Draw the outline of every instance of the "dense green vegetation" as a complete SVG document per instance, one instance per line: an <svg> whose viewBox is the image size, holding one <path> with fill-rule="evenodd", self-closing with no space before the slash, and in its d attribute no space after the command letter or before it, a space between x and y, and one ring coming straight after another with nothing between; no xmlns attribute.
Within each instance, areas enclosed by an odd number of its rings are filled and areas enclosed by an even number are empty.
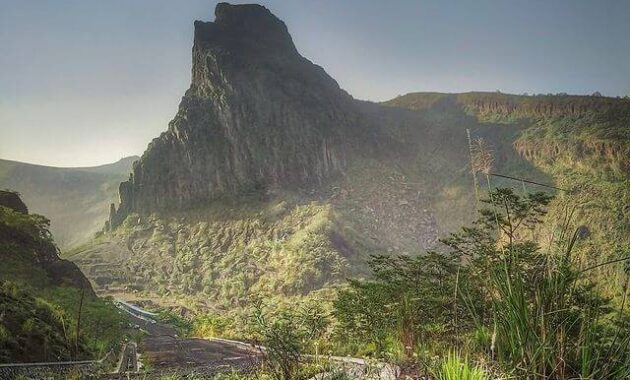
<svg viewBox="0 0 630 380"><path fill-rule="evenodd" d="M189 296L211 302L215 305L243 305L251 293L269 296L280 295L304 295L332 281L341 281L353 271L347 263L357 261L356 257L340 255L329 236L338 236L338 244L344 244L344 226L330 206L317 202L305 204L292 204L288 201L272 202L253 200L249 203L216 204L208 208L162 218L156 216L144 217L136 215L128 217L123 225L113 233L117 241L131 241L134 256L129 257L125 246L112 250L110 236L103 236L104 245L100 246L98 240L89 248L79 247L80 256L71 252L66 256L75 261L99 284L102 278L110 291L131 284L138 292L147 291L160 296ZM111 266L100 266L99 262L108 262Z"/></svg>
<svg viewBox="0 0 630 380"><path fill-rule="evenodd" d="M624 295L620 306L603 295L591 270L575 253L580 246L588 243L589 238L580 229L572 231L567 220L554 234L552 243L542 246L531 238L555 221L547 212L554 197L545 193L517 194L512 189L498 188L490 192L474 223L442 240L449 251L427 253L419 256L375 255L369 260L373 276L365 280L351 280L332 297L288 305L251 301L243 320L222 321L206 318L206 323L215 327L220 335L240 322L244 325L243 336L268 347L263 373L273 379L302 378L301 373L311 361L303 356L306 352L324 358L330 353L343 353L402 363L417 362L417 368L437 379L485 379L508 378L547 379L624 379L630 376L630 315L626 305L630 281L630 263L621 261L607 265L626 267L626 276L618 291Z"/></svg>
<svg viewBox="0 0 630 380"><path fill-rule="evenodd" d="M281 312L272 322L258 322L272 327L262 337L262 342L284 348L296 362L299 348L311 353L316 345L304 346L304 342L335 342L336 347L353 348L355 353L397 360L419 360L437 379L481 379L493 376L514 376L518 378L563 379L581 378L622 379L630 376L630 328L630 315L625 304L630 280L629 263L625 263L626 277L619 290L623 295L622 306L616 306L598 290L595 277L573 251L588 240L579 229L573 233L565 228L558 231L552 244L543 247L526 237L551 221L545 215L552 198L544 192L520 196L509 189L495 189L485 201L489 207L480 210L480 218L471 226L449 236L443 242L452 249L444 253L432 252L417 257L401 256L374 256L370 263L374 276L368 281L351 280L348 287L338 293L331 316L322 309L309 313L309 319L304 319L301 311L295 308ZM277 342L276 331L291 342ZM624 261L610 264L624 267ZM445 359L434 361L435 354ZM454 349L466 353L456 355Z"/></svg>
<svg viewBox="0 0 630 380"><path fill-rule="evenodd" d="M81 277L77 278L72 265L59 260L48 226L48 220L40 215L21 213L0 205L0 255L4 263L0 268L0 362L23 362L99 358L118 345L122 337L126 321L110 301L95 298L91 288L80 289Z"/></svg>
<svg viewBox="0 0 630 380"><path fill-rule="evenodd" d="M374 258L375 280L355 284L338 298L336 309L345 331L356 331L355 340L362 336L379 343L376 347L387 347L388 336L394 335L401 346L410 349L419 344L430 352L444 354L453 347L466 350L503 372L508 372L519 377L564 379L575 378L621 379L630 375L630 335L627 326L630 315L624 307L628 291L628 272L619 290L622 295L622 306L616 307L596 289L597 279L573 252L586 239L578 230L573 234L564 227L544 249L534 241L523 237L539 227L551 199L547 195L533 194L524 198L507 189L498 189L491 192L487 203L492 207L480 210L480 219L472 226L443 240L453 251L441 255L439 262L432 254L416 258ZM458 258L459 270L453 270L452 254ZM372 325L381 327L377 329L365 328ZM441 334L425 334L437 330Z"/></svg>
<svg viewBox="0 0 630 380"><path fill-rule="evenodd" d="M56 361L82 359L99 359L118 346L122 338L126 320L110 302L94 298L86 297L81 309L81 325L77 325L81 295L79 290L66 287L58 287L46 290L30 288L3 280L0 284L0 312L4 316L0 322L0 336L1 340L0 362ZM79 332L77 343L77 328Z"/></svg>

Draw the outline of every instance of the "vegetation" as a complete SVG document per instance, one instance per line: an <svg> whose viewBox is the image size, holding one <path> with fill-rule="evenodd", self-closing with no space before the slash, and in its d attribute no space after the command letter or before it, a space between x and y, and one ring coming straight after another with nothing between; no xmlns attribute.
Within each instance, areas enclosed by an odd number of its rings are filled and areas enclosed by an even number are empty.
<svg viewBox="0 0 630 380"><path fill-rule="evenodd" d="M0 284L0 315L4 315L0 323L0 363L13 362L54 361L85 359L97 359L106 355L109 350L116 348L122 339L125 320L110 302L92 298L85 299L81 312L81 327L77 323L79 310L80 290L64 287L59 287L48 290L25 288L4 280ZM80 328L78 336L76 328Z"/></svg>
<svg viewBox="0 0 630 380"><path fill-rule="evenodd" d="M466 357L462 357L454 353L449 353L442 361L438 368L433 373L436 380L484 380L488 378L482 368L475 366L471 366L471 365Z"/></svg>
<svg viewBox="0 0 630 380"><path fill-rule="evenodd" d="M555 232L552 242L542 246L536 242L554 220L546 212L554 201L551 195L543 193L520 195L511 189L500 188L490 191L476 222L442 240L449 250L440 252L431 251L419 256L395 255L373 255L370 261L371 277L364 280L353 279L339 289L330 310L322 300L290 306L272 302L253 302L247 312L248 318L239 322L209 318L208 324L216 327L219 333L243 323L248 326L242 335L267 347L264 374L275 379L301 378L308 353L324 359L328 353L373 357L380 361L414 362L437 379L480 379L503 378L552 379L622 379L630 376L630 318L626 301L630 279L628 274L617 292L624 295L621 304L605 296L591 272L595 269L582 262L575 252L590 239L578 230L570 233L568 220ZM624 265L623 260L609 265Z"/></svg>
<svg viewBox="0 0 630 380"><path fill-rule="evenodd" d="M430 252L426 255L414 257L404 256L373 256L370 263L373 273L373 279L368 281L350 280L349 287L341 291L334 305L339 330L349 342L365 340L374 344L374 351L362 353L384 357L389 355L398 358L410 356L418 343L428 341L441 341L454 333L452 321L456 312L454 294L456 278L452 275L456 272L457 261L455 256Z"/></svg>
<svg viewBox="0 0 630 380"><path fill-rule="evenodd" d="M80 289L74 281L78 279L53 279L47 266L56 263L62 264L57 256L57 251L48 228L48 220L40 215L19 213L0 205L0 250L4 263L0 268L0 362L23 362L99 358L118 345L122 337L126 321L109 300L98 299L92 295L92 290ZM73 276L74 272L62 272Z"/></svg>
<svg viewBox="0 0 630 380"><path fill-rule="evenodd" d="M109 291L122 290L131 284L131 289L171 299L190 297L197 303L204 303L223 309L243 306L251 295L270 296L302 296L327 284L342 282L354 270L349 264L359 261L349 246L346 256L342 256L335 244L346 245L345 228L342 218L327 205L316 202L292 204L287 201L269 202L254 199L240 204L227 200L203 209L165 216L130 216L115 232L113 236L105 236L88 247L80 247L76 253L71 252L67 255L98 283L104 283ZM129 257L126 240L135 254Z"/></svg>
<svg viewBox="0 0 630 380"><path fill-rule="evenodd" d="M251 324L253 338L265 345L265 369L271 374L274 379L283 380L289 380L305 377L302 353L314 350L317 356L317 345L316 341L324 335L330 322L321 308L314 304L304 305L291 311L287 309L274 310L269 308L259 301L255 303Z"/></svg>
<svg viewBox="0 0 630 380"><path fill-rule="evenodd" d="M627 353L630 346L630 333L626 326L629 316L623 306L628 293L628 276L623 287L624 302L618 309L597 291L595 280L572 254L575 247L581 243L579 232L561 236L544 252L535 241L525 238L541 224L551 198L542 192L521 197L508 189L497 189L490 192L486 203L492 207L480 210L480 219L471 227L467 227L443 241L453 250L444 254L430 253L422 257L373 257L375 280L364 282L352 281L350 290L341 293L335 305L335 311L343 330L353 333L353 340L362 337L369 342L382 342L393 336L407 348L418 347L432 347L433 351L446 355L439 345L448 342L450 347L464 348L473 356L489 362L514 376L526 378L555 379L587 378L620 379L630 375L630 358ZM439 376L448 376L448 367L458 360L451 358L444 363ZM436 326L442 334L427 334L427 326ZM452 268L459 263L459 271ZM453 254L459 259L453 263Z"/></svg>
<svg viewBox="0 0 630 380"><path fill-rule="evenodd" d="M622 266L630 247L628 173L626 158L630 153L622 123L628 118L627 101L595 97L546 96L524 97L499 94L428 95L401 98L390 105L415 109L414 114L393 108L374 117L390 126L390 138L404 142L396 160L381 157L349 163L347 177L323 184L319 190L261 195L239 200L222 199L187 212L129 216L120 228L71 256L109 291L132 291L150 297L175 300L195 311L189 334L250 339L281 347L270 357L270 373L279 378L295 375L304 353L333 353L376 357L380 360L417 361L437 377L454 373L447 368L466 368L470 376L568 379L573 378L623 378L628 372L628 275ZM327 326L320 335L305 340L300 314L291 305L318 301ZM526 193L539 185L492 176L495 172L550 185L554 193ZM468 226L442 240L449 249L443 250L432 235L443 234L463 225ZM474 172L479 175L476 191L470 191L470 153ZM265 306L257 312L253 299L265 298ZM291 339L286 343L270 332L275 329ZM473 147L466 146L466 129L470 130Z"/></svg>

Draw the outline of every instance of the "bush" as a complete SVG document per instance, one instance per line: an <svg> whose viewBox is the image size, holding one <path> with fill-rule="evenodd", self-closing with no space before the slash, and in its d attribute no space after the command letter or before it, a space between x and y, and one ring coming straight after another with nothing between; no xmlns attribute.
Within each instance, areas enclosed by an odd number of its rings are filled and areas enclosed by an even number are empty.
<svg viewBox="0 0 630 380"><path fill-rule="evenodd" d="M266 348L264 352L266 369L275 380L288 380L302 378L304 374L303 353L313 348L315 341L323 335L330 322L322 310L315 305L304 304L294 309L281 308L276 310L258 301L254 303L250 326L252 335Z"/></svg>
<svg viewBox="0 0 630 380"><path fill-rule="evenodd" d="M462 357L458 354L451 352L446 357L440 364L437 369L432 372L436 380L484 380L488 379L484 370L480 367L471 365L467 357Z"/></svg>
<svg viewBox="0 0 630 380"><path fill-rule="evenodd" d="M459 313L453 299L457 272L457 256L430 252L425 255L416 257L404 256L372 256L369 264L373 274L373 279L368 281L350 280L348 289L342 290L334 304L334 313L338 321L338 329L353 339L376 344L376 355L383 357L388 353L399 357L404 355L411 356L412 349L421 341L442 339L452 334L454 313ZM388 344L393 336L398 344ZM396 346L402 347L401 353Z"/></svg>

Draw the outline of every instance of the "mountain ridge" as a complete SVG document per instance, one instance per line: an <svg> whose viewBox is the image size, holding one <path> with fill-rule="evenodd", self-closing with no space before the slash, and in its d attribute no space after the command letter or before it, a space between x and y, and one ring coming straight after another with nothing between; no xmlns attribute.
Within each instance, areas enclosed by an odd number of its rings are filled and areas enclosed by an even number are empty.
<svg viewBox="0 0 630 380"><path fill-rule="evenodd" d="M265 8L257 5L231 5L223 3L216 7L216 21L195 23L191 85L181 102L178 113L170 123L168 130L153 140L134 168L129 180L120 186L121 204L110 221L111 226L119 225L131 211L151 211L207 201L220 195L270 186L275 187L321 181L325 177L341 171L345 161L345 141L340 137L351 130L358 116L351 98L319 67L299 55L284 24Z"/></svg>

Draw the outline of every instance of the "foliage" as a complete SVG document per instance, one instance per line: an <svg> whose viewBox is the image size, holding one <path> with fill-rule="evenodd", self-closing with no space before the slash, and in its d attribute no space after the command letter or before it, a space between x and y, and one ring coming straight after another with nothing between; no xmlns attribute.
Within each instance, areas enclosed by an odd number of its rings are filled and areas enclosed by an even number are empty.
<svg viewBox="0 0 630 380"><path fill-rule="evenodd" d="M236 323L234 315L227 315L215 313L204 313L194 318L193 323L193 333L195 336L199 336L207 338L216 337L222 337L227 338L234 337L233 334L236 329L235 323Z"/></svg>
<svg viewBox="0 0 630 380"><path fill-rule="evenodd" d="M52 361L82 358L99 358L118 345L123 335L125 318L118 314L114 306L109 302L97 299L86 299L82 309L82 322L78 345L76 341L76 336L79 290L70 288L55 288L45 291L25 290L11 282L0 282L0 339L2 343L0 351L0 362L41 361Z"/></svg>
<svg viewBox="0 0 630 380"><path fill-rule="evenodd" d="M0 205L0 250L5 265L0 266L0 334L3 343L0 361L49 361L82 358L99 358L118 345L122 337L125 320L109 300L95 298L88 292L83 296L80 289L53 281L45 265L59 261L57 248L48 229L49 221L44 217L32 214L20 214ZM77 330L80 302L84 298L81 310L81 325L78 335Z"/></svg>
<svg viewBox="0 0 630 380"><path fill-rule="evenodd" d="M257 300L253 306L251 325L252 336L265 347L264 351L266 367L273 379L286 380L300 378L304 368L301 364L303 363L303 353L312 348L316 341L324 335L330 322L323 310L314 304L304 304L297 308L292 310L284 308L280 309L272 308Z"/></svg>
<svg viewBox="0 0 630 380"><path fill-rule="evenodd" d="M19 231L24 234L28 235L31 239L46 242L52 242L52 236L49 231L50 221L45 216L34 214L25 214L17 212L4 206L0 206L0 223L2 223L2 228L9 228L15 231Z"/></svg>
<svg viewBox="0 0 630 380"><path fill-rule="evenodd" d="M521 378L552 379L590 378L614 379L627 377L630 373L630 333L626 326L630 317L624 307L628 293L628 275L621 291L623 300L620 308L602 295L588 269L584 269L573 252L584 238L579 229L574 233L561 232L544 252L533 238L542 227L552 196L542 193L519 195L510 189L499 188L491 191L485 201L490 207L479 212L479 219L471 226L442 240L451 250L445 254L430 252L423 256L374 256L371 262L373 278L367 281L350 280L348 288L341 291L334 305L339 330L351 340L364 339L380 343L379 350L393 335L407 348L414 348L418 355L420 346L440 350L439 342L466 349L474 355L492 362ZM484 372L469 368L467 361L450 354L435 376L484 376ZM440 333L428 333L437 328Z"/></svg>
<svg viewBox="0 0 630 380"><path fill-rule="evenodd" d="M172 216L156 215L145 216L131 215L113 234L100 240L114 239L114 243L103 244L99 240L89 247L84 247L69 257L86 271L95 270L95 276L110 289L132 284L135 289L168 298L190 296L226 309L244 306L251 295L266 295L270 294L288 296L305 295L328 284L339 282L352 271L347 262L353 258L341 255L329 237L338 231L338 219L329 206L315 202L290 206L283 202L239 204L218 201L210 207ZM101 265L118 259L127 247L127 241L132 246L133 252L122 266Z"/></svg>
<svg viewBox="0 0 630 380"><path fill-rule="evenodd" d="M160 308L158 315L156 319L159 321L175 328L179 336L189 336L194 329L194 323L188 318L184 317L172 310L165 308Z"/></svg>
<svg viewBox="0 0 630 380"><path fill-rule="evenodd" d="M483 380L488 379L483 369L477 366L471 365L467 357L461 357L458 353L450 352L442 361L438 368L433 373L435 380Z"/></svg>
<svg viewBox="0 0 630 380"><path fill-rule="evenodd" d="M120 312L111 299L107 298L94 298L85 296L81 310L80 340L85 348L86 354L82 357L89 358L101 358L111 350L117 349L125 335L125 330L128 320L126 314ZM37 293L55 309L67 325L68 334L72 337L76 336L78 313L78 307L81 296L81 289L66 287L54 287Z"/></svg>
<svg viewBox="0 0 630 380"><path fill-rule="evenodd" d="M29 358L34 356L43 358L62 359L68 359L72 357L74 348L64 320L56 310L49 304L20 289L14 284L7 282L0 282L0 289L0 341L0 362L28 361Z"/></svg>
<svg viewBox="0 0 630 380"><path fill-rule="evenodd" d="M350 339L368 340L376 344L376 354L382 357L385 353L387 340L391 336L397 337L408 357L419 340L434 339L447 336L452 330L453 308L457 261L456 256L434 252L430 252L425 255L416 257L404 256L389 256L381 255L372 257L370 263L373 273L373 279L367 281L349 280L349 288L341 291L334 305L339 330L344 331Z"/></svg>
<svg viewBox="0 0 630 380"><path fill-rule="evenodd" d="M470 283L481 289L482 293L462 292L462 298L466 301L479 330L486 328L492 329L493 336L488 350L491 358L499 361L523 376L564 379L580 376L587 378L612 378L630 370L630 360L624 352L630 342L630 334L620 326L611 330L611 318L623 321L623 309L619 310L617 318L609 301L598 293L593 279L580 269L572 254L574 248L579 242L579 230L570 237L562 238L555 243L548 252L543 252L535 242L519 236L529 236L518 232L520 225L531 231L541 222L551 198L541 194L531 194L523 198L505 189L496 189L489 194L492 209L482 210L475 227L464 229L462 233L453 235L444 241L455 251L466 255L470 261L469 276Z"/></svg>

